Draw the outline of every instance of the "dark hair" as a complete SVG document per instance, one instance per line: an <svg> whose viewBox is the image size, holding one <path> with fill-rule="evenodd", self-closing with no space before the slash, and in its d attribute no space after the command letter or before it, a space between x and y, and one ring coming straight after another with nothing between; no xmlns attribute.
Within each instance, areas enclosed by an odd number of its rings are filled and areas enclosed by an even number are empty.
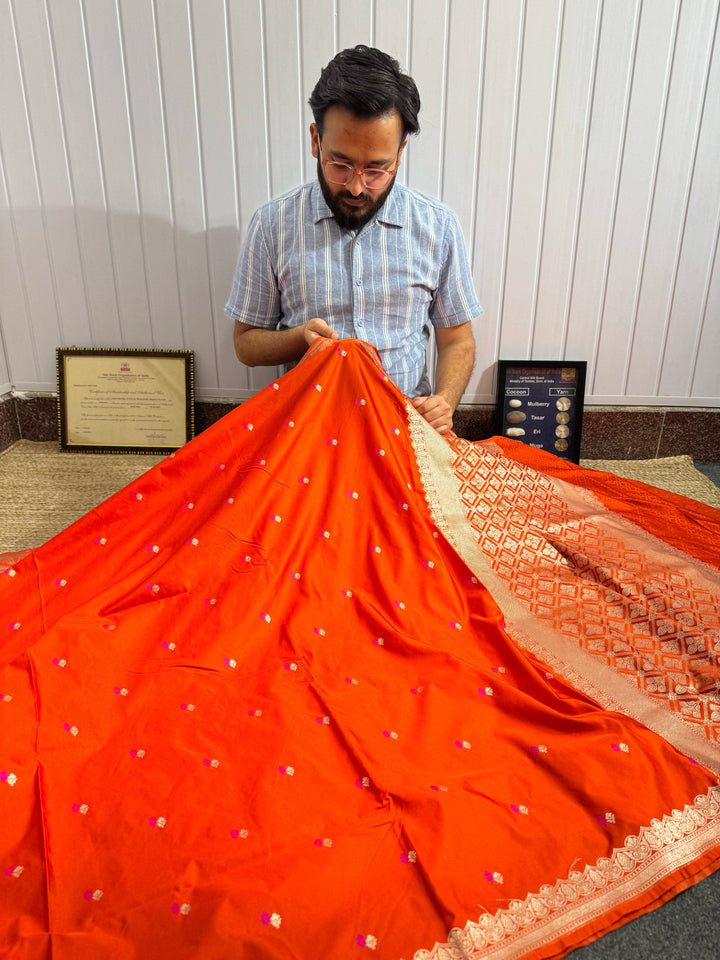
<svg viewBox="0 0 720 960"><path fill-rule="evenodd" d="M397 109L403 124L403 139L410 134L415 134L420 130L417 116L420 109L420 99L416 84L410 76L402 72L399 63L389 55L377 49L363 45L358 45L353 48L347 48L336 55L323 70L309 100L318 130L322 136L325 112L331 105L341 105L359 117L379 117Z"/></svg>

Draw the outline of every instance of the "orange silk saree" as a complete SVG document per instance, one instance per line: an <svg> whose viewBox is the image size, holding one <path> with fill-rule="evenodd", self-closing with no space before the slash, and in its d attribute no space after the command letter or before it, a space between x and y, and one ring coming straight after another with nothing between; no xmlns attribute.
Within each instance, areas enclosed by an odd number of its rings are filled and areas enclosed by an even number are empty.
<svg viewBox="0 0 720 960"><path fill-rule="evenodd" d="M0 573L0 954L24 960L126 958L478 958L555 958L675 895L717 868L720 840L717 662L720 578L713 562L720 525L717 512L667 500L665 536L651 502L634 504L602 476L596 491L586 472L507 441L473 444L433 433L384 375L373 349L355 341L319 341L298 366L58 536ZM689 510L697 529L690 544L682 537Z"/></svg>

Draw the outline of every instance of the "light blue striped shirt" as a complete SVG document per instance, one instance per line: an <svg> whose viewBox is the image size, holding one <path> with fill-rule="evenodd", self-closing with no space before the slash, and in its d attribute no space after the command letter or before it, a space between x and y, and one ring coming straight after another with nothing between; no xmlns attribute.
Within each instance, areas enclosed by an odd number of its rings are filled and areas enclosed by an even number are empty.
<svg viewBox="0 0 720 960"><path fill-rule="evenodd" d="M297 326L316 316L326 321L343 338L358 338L377 346L386 372L407 396L425 395L431 391L424 363L430 323L437 327L451 327L470 321L482 312L474 288L464 240L455 214L446 205L396 183L382 208L360 232L343 229L335 221L316 180L262 206L252 217L240 254L231 293L224 312L231 318L261 328L284 329Z"/></svg>

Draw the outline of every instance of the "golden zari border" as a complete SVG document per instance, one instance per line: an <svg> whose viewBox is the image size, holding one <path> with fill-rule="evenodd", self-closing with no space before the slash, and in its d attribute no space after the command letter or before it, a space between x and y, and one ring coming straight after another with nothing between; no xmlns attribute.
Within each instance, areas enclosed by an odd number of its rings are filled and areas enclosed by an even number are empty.
<svg viewBox="0 0 720 960"><path fill-rule="evenodd" d="M415 952L413 960L517 960L540 948L568 938L581 945L576 933L615 910L622 916L622 906L647 893L669 875L694 863L720 844L720 787L714 786L681 811L674 810L640 830L609 856L555 881L493 913L487 913L448 934L448 942ZM607 709L616 710L638 719L684 752L716 771L720 768L717 751L697 729L686 724L677 715L669 715L624 678L615 675L580 648L572 649L567 639L524 611L497 577L479 549L459 494L459 485L453 471L454 454L448 444L406 403L410 434L430 513L435 524L491 593L503 611L509 635L574 686Z"/></svg>
<svg viewBox="0 0 720 960"><path fill-rule="evenodd" d="M682 715L671 711L666 704L650 697L629 678L609 668L604 661L598 660L576 643L528 610L495 572L479 546L459 494L459 483L453 470L454 451L407 403L410 434L433 520L479 580L488 589L503 612L507 631L514 641L541 660L576 689L590 697L606 709L615 710L635 719L665 739L683 753L720 775L720 744L710 741L700 728L684 720ZM687 566L696 566L700 577L708 570L685 556ZM563 494L559 481L549 478L549 482ZM633 530L638 538L653 539L639 530ZM624 520L625 527L633 526Z"/></svg>

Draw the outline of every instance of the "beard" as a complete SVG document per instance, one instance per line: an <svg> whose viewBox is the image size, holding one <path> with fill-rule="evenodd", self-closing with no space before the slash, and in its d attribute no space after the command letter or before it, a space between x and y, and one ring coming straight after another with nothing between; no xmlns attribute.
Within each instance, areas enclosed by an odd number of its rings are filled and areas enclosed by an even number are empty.
<svg viewBox="0 0 720 960"><path fill-rule="evenodd" d="M317 175L324 198L339 226L344 229L359 230L372 219L385 202L395 183L394 175L383 193L375 198L365 192L355 197L349 190L341 190L336 193L332 192L326 179L319 158L317 164ZM347 204L346 200L363 200L366 205L354 207Z"/></svg>

